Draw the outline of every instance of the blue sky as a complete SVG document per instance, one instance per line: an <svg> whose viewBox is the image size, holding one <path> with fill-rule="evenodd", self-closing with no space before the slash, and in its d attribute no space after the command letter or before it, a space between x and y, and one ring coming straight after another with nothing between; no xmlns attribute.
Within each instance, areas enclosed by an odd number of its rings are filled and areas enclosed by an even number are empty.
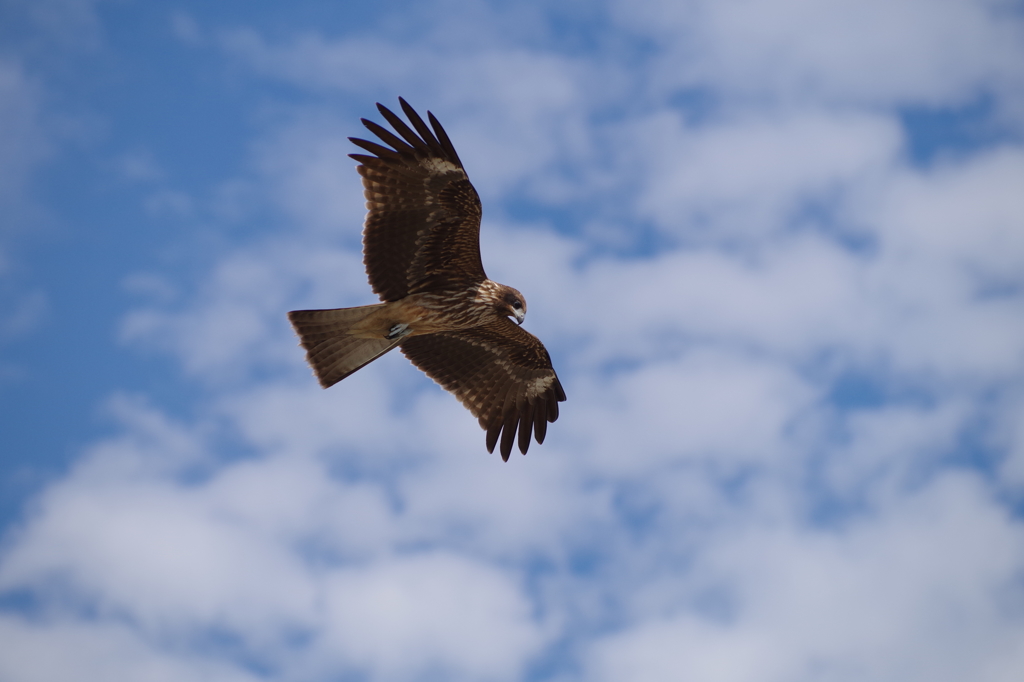
<svg viewBox="0 0 1024 682"><path fill-rule="evenodd" d="M0 1L0 424L0 678L7 680L408 680L647 681L1015 680L1024 666L1024 6L1004 0L706 1L319 3ZM530 304L526 327L547 344L569 397L543 445L505 463L488 453L474 418L396 353L323 392L312 378L284 315L289 309L372 304L358 248L364 205L347 138L400 95L443 122L484 202L483 257L489 276L522 290Z"/></svg>

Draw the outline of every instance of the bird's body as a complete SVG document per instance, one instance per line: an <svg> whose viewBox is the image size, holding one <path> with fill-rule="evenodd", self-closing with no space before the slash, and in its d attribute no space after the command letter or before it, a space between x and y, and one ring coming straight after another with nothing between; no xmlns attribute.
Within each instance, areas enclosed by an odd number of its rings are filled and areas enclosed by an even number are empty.
<svg viewBox="0 0 1024 682"><path fill-rule="evenodd" d="M543 443L547 424L558 418L558 403L566 397L541 341L519 327L527 313L525 300L519 291L486 278L479 253L480 202L445 131L428 111L432 131L404 100L399 100L416 133L388 109L378 104L379 110L401 137L364 118L363 124L392 148L360 139L349 139L375 156L356 154L369 208L363 232L364 260L371 286L383 303L355 308L297 311L288 313L319 381L327 388L398 345L413 363L458 398L477 417L487 433L487 448L492 452L501 434L501 455L507 460L517 433L522 454L526 453L532 436Z"/></svg>

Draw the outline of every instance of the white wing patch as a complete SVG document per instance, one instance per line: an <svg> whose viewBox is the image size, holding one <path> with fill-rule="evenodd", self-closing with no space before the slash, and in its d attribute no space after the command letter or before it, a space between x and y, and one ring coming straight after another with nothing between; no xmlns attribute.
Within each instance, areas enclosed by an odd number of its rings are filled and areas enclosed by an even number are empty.
<svg viewBox="0 0 1024 682"><path fill-rule="evenodd" d="M448 172L462 172L462 169L457 166L453 163L447 160L434 157L419 160L420 165L429 171L434 174L440 174Z"/></svg>
<svg viewBox="0 0 1024 682"><path fill-rule="evenodd" d="M537 378L529 382L529 386L528 395L535 396L545 393L551 383L551 378L547 376Z"/></svg>

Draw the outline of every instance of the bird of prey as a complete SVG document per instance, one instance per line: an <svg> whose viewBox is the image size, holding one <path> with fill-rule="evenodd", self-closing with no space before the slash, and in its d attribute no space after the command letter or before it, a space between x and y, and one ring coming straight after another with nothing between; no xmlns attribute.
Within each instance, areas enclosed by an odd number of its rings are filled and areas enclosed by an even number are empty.
<svg viewBox="0 0 1024 682"><path fill-rule="evenodd" d="M525 455L533 437L542 444L549 422L554 422L566 397L543 343L520 327L528 310L523 295L514 288L491 281L484 272L479 249L481 203L446 132L429 111L430 128L403 98L398 100L413 129L381 103L376 106L398 135L365 118L361 123L388 146L353 137L349 140L370 154L350 154L358 163L368 209L363 232L364 262L370 285L383 303L353 308L293 311L288 314L316 376L326 389L397 346L415 366L459 399L486 431L486 447L492 453L499 440L502 459L507 461L517 434L519 450Z"/></svg>

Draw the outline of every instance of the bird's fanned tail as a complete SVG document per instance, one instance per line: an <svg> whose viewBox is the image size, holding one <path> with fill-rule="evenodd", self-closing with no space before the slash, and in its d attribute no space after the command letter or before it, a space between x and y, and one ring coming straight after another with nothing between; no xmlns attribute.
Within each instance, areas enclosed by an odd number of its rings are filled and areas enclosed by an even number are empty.
<svg viewBox="0 0 1024 682"><path fill-rule="evenodd" d="M365 338L348 335L351 328L382 308L384 304L351 308L291 311L288 317L300 339L300 343L307 351L307 359L322 387L328 388L397 346L401 339Z"/></svg>

